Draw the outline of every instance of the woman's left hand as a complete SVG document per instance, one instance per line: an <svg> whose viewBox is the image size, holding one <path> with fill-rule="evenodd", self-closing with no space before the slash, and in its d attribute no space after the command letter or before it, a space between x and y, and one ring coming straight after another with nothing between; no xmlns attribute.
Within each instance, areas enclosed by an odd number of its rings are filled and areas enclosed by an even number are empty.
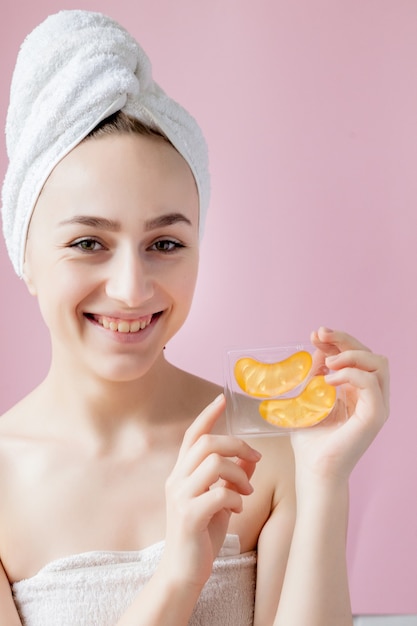
<svg viewBox="0 0 417 626"><path fill-rule="evenodd" d="M389 416L389 372L387 359L372 352L355 338L343 332L330 330L322 327L318 331L312 333L311 342L323 353L326 367L332 372L325 377L328 383L336 386L344 385L348 418L344 423L334 423L331 417L315 427L294 432L291 437L296 459L297 474L307 472L311 475L312 471L316 477L343 479L347 478L362 455L372 442Z"/></svg>

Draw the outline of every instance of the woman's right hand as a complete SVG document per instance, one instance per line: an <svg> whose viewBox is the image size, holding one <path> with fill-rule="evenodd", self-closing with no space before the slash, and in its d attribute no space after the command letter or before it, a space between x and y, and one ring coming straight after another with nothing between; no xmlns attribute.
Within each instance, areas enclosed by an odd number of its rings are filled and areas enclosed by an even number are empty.
<svg viewBox="0 0 417 626"><path fill-rule="evenodd" d="M240 513L242 509L242 496L249 495L252 491L250 480L261 455L243 441L231 436L210 434L214 425L224 411L225 400L222 394L207 406L186 431L175 466L166 482L166 500L167 514L165 548L161 564L162 571L177 582L202 588L211 574L213 562L223 543L226 534L231 513Z"/></svg>

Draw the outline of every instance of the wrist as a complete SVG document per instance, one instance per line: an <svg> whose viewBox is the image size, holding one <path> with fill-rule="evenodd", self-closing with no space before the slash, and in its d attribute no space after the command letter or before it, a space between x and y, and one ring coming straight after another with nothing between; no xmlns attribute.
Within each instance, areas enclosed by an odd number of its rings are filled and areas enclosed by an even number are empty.
<svg viewBox="0 0 417 626"><path fill-rule="evenodd" d="M348 510L349 502L349 483L348 479L333 476L327 477L312 475L299 475L297 471L296 478L296 489L297 511L303 510L304 508L322 510Z"/></svg>
<svg viewBox="0 0 417 626"><path fill-rule="evenodd" d="M202 590L211 574L212 568L204 568L202 563L199 567L189 570L186 565L186 559L182 559L174 558L165 551L153 577L158 585L163 589L165 594L170 595L180 602L190 602L193 606L200 595Z"/></svg>
<svg viewBox="0 0 417 626"><path fill-rule="evenodd" d="M165 568L162 560L152 577L138 595L133 603L118 622L116 626L173 626L187 626L202 589L198 584L185 584L181 577L170 575L170 569ZM177 570L181 569L179 563Z"/></svg>
<svg viewBox="0 0 417 626"><path fill-rule="evenodd" d="M323 461L315 466L308 464L304 465L297 460L295 471L295 478L297 490L309 490L313 489L322 492L334 492L345 491L349 489L350 473L341 471L330 467Z"/></svg>

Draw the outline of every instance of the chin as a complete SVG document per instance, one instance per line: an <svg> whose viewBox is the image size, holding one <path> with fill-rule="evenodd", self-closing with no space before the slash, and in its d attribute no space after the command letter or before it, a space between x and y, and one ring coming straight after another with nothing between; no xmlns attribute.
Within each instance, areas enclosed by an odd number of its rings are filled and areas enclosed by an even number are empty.
<svg viewBox="0 0 417 626"><path fill-rule="evenodd" d="M97 377L108 383L132 383L137 382L148 374L153 368L158 359L157 355L154 359L141 359L139 363L137 359L133 362L128 363L124 358L124 363L111 363L112 359L108 359L104 367L101 367L100 370L95 369Z"/></svg>

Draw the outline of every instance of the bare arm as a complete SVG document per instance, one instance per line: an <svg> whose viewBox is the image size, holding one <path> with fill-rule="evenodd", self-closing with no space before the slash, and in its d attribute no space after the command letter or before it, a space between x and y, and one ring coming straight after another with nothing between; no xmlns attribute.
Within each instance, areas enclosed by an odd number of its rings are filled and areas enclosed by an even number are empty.
<svg viewBox="0 0 417 626"><path fill-rule="evenodd" d="M233 437L210 435L211 429L224 410L224 397L221 396L205 409L186 432L176 465L166 484L167 524L164 553L161 562L152 578L118 622L116 626L186 626L203 587L211 573L213 562L223 543L231 513L240 513L242 509L242 496L250 494L252 490L249 480L260 457L247 443Z"/></svg>
<svg viewBox="0 0 417 626"><path fill-rule="evenodd" d="M249 481L260 455L245 442L234 437L211 434L212 428L224 411L225 400L221 395L196 418L185 434L175 467L166 481L166 520L165 547L161 561L152 577L118 621L116 626L186 626L203 587L211 573L214 560L223 544L231 513L240 513L242 509L242 497L253 492ZM22 626L14 603L8 578L0 563L0 626Z"/></svg>
<svg viewBox="0 0 417 626"><path fill-rule="evenodd" d="M305 492L300 488L297 500L297 517L293 533L293 521L292 508L285 498L276 506L262 531L258 545L258 565L257 588L254 626L268 626L274 624L297 624L351 626L352 622L345 559L348 499L346 485L338 489L324 488L318 483L316 490L310 481ZM278 621L274 621L279 604Z"/></svg>
<svg viewBox="0 0 417 626"><path fill-rule="evenodd" d="M160 569L137 597L128 609L118 621L116 626L178 626L187 624L200 594L201 589L197 586L191 586L187 588L182 584L178 584L175 580L170 581Z"/></svg>
<svg viewBox="0 0 417 626"><path fill-rule="evenodd" d="M0 626L22 626L22 624L19 617L13 600L9 582L2 566L0 562Z"/></svg>
<svg viewBox="0 0 417 626"><path fill-rule="evenodd" d="M261 610L256 609L255 626L306 626L351 626L352 622L345 552L348 516L348 482L351 471L383 425L388 416L388 371L386 359L372 353L355 339L343 333L322 329L313 336L313 341L328 356L327 363L336 372L327 379L329 383L346 385L350 418L342 425L323 424L310 430L293 433L291 437L295 455L296 519L284 580L280 588L281 572L274 569L273 553L278 554L279 506L273 510L266 526L269 546L264 550L261 536L258 559L262 574L260 590L264 596L280 598L275 617L270 612L260 620Z"/></svg>
<svg viewBox="0 0 417 626"><path fill-rule="evenodd" d="M290 623L294 626L300 626L307 623L312 626L330 626L336 624L340 626L352 626L352 620L345 555L348 512L348 494L347 485L331 488L327 488L318 483L315 489L311 482L306 493L303 489L297 499L297 518L278 612L273 626L279 626Z"/></svg>

